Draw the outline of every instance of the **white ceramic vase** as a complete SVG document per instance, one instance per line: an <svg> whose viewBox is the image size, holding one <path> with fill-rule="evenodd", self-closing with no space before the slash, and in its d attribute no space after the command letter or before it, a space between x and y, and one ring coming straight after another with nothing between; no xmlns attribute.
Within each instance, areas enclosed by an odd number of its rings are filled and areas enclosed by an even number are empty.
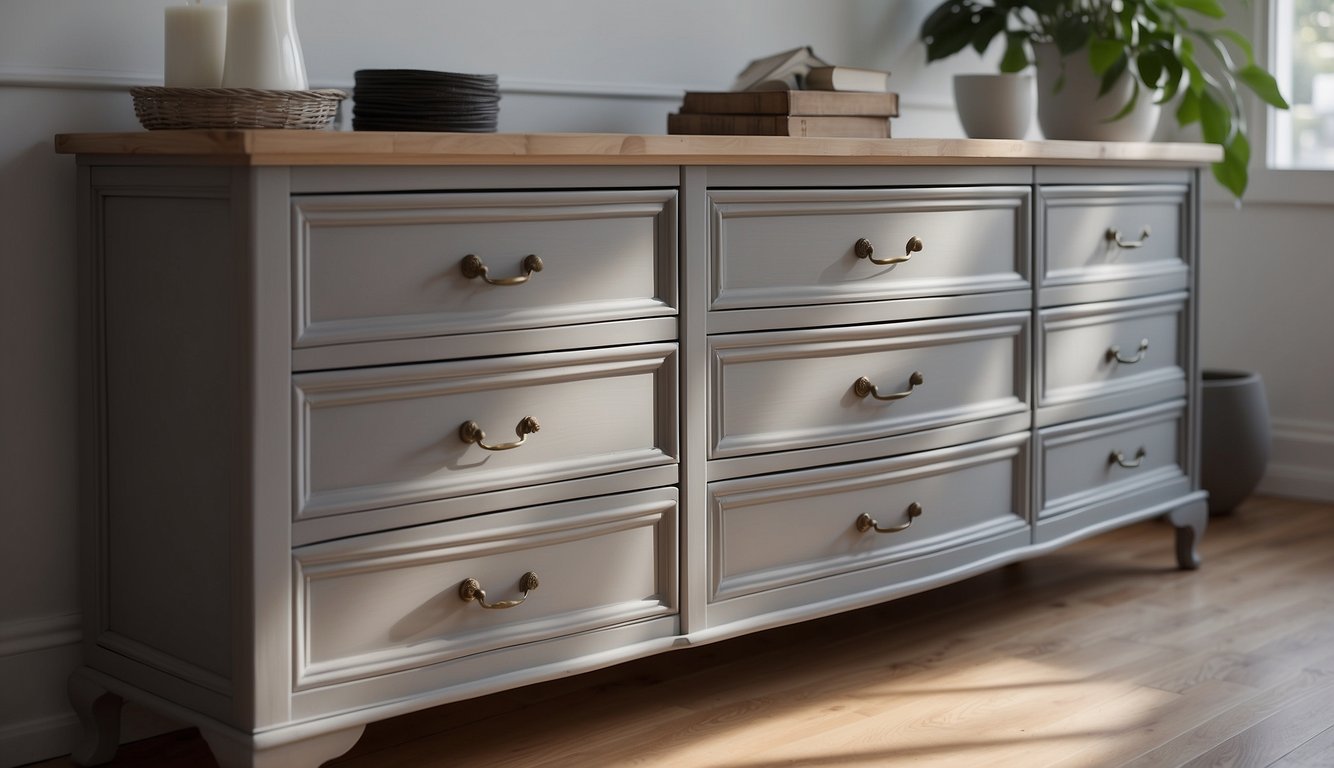
<svg viewBox="0 0 1334 768"><path fill-rule="evenodd" d="M307 90L308 84L303 56L295 23L294 0L229 0L227 7L227 34L223 86L229 88L246 88L276 90Z"/></svg>
<svg viewBox="0 0 1334 768"><path fill-rule="evenodd" d="M1134 83L1129 76L1123 76L1108 93L1098 97L1102 78L1094 73L1089 63L1087 48L1062 57L1054 43L1034 45L1037 77L1039 126L1045 138L1059 140L1122 141L1147 141L1152 140L1162 109L1154 102L1158 95L1141 89L1135 110L1120 119L1111 120L1124 106L1131 96Z"/></svg>
<svg viewBox="0 0 1334 768"><path fill-rule="evenodd" d="M971 138L996 139L1023 139L1028 132L1034 110L1034 89L1032 76L1025 74L999 73L995 74L970 74L956 75L953 82L956 107L965 134Z"/></svg>

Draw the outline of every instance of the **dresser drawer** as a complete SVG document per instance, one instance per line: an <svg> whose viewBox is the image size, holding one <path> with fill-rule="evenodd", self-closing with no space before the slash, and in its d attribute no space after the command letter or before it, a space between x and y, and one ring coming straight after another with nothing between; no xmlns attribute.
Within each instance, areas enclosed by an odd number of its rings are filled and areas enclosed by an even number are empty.
<svg viewBox="0 0 1334 768"><path fill-rule="evenodd" d="M1042 234L1039 262L1039 285L1047 292L1040 294L1044 305L1100 300L1138 294L1185 289L1188 278L1188 186L1172 184L1143 185L1063 186L1040 186L1039 218Z"/></svg>
<svg viewBox="0 0 1334 768"><path fill-rule="evenodd" d="M1026 527L1026 432L953 448L911 454L895 458L713 483L709 484L712 601L720 601L906 559L926 557Z"/></svg>
<svg viewBox="0 0 1334 768"><path fill-rule="evenodd" d="M677 457L676 418L676 345L656 344L444 363L294 375L297 518L309 518L506 488L535 485L590 475L674 463Z"/></svg>
<svg viewBox="0 0 1334 768"><path fill-rule="evenodd" d="M1132 498L1137 491L1157 485L1174 485L1187 483L1185 407L1181 400L1149 408L1092 419L1040 430L1037 452L1038 468L1038 519L1045 520L1098 504L1126 510L1143 507L1143 502Z"/></svg>
<svg viewBox="0 0 1334 768"><path fill-rule="evenodd" d="M618 191L297 197L293 205L296 258L294 321L296 347L303 346L562 325L675 314L676 191L672 190Z"/></svg>
<svg viewBox="0 0 1334 768"><path fill-rule="evenodd" d="M1028 289L1030 194L1029 187L978 187L848 190L710 190L713 222L713 262L712 309L775 307ZM898 259L899 263L878 265L870 261Z"/></svg>
<svg viewBox="0 0 1334 768"><path fill-rule="evenodd" d="M341 540L294 550L297 689L327 685L431 664L497 649L675 613L677 602L677 500L673 487L630 494L549 505Z"/></svg>
<svg viewBox="0 0 1334 768"><path fill-rule="evenodd" d="M1037 404L1040 412L1045 408L1067 417L1071 414L1090 415L1183 396L1186 390L1187 346L1186 295L1180 293L1141 299L1044 310L1039 313L1038 374ZM1050 422L1051 413L1043 421Z"/></svg>
<svg viewBox="0 0 1334 768"><path fill-rule="evenodd" d="M1000 313L974 317L773 333L735 334L711 337L711 458L805 448L905 433L994 416L1025 412L1028 406L1027 313Z"/></svg>

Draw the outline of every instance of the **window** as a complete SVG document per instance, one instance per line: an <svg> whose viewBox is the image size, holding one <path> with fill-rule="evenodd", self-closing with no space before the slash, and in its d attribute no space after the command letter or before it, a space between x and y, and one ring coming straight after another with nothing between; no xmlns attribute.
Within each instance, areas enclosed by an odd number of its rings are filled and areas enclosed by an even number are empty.
<svg viewBox="0 0 1334 768"><path fill-rule="evenodd" d="M1334 5L1328 0L1274 0L1271 20L1274 74L1292 107L1290 111L1272 110L1271 167L1279 169L1334 169Z"/></svg>

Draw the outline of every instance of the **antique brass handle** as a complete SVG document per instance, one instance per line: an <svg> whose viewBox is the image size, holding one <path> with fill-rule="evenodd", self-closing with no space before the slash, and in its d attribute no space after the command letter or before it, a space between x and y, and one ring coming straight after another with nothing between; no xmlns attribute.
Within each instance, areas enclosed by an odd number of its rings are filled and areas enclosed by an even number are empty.
<svg viewBox="0 0 1334 768"><path fill-rule="evenodd" d="M1149 345L1149 339L1141 339L1135 356L1130 358L1122 357L1119 345L1113 345L1106 351L1105 356L1107 362L1116 362L1122 364L1134 364L1140 362L1145 358Z"/></svg>
<svg viewBox="0 0 1334 768"><path fill-rule="evenodd" d="M1119 451L1114 451L1110 453L1108 464L1116 464L1124 468L1131 469L1139 467L1147 454L1145 448L1141 447L1137 451L1132 461L1127 461L1123 453Z"/></svg>
<svg viewBox="0 0 1334 768"><path fill-rule="evenodd" d="M863 513L856 519L855 524L858 531L862 533L873 530L879 533L897 533L908 529L912 524L913 520L922 515L923 507L918 502L913 502L908 507L906 511L908 518L907 522L896 526L888 527L881 527L869 514Z"/></svg>
<svg viewBox="0 0 1334 768"><path fill-rule="evenodd" d="M516 433L520 439L514 442L489 445L483 442L486 436L478 423L470 420L462 424L459 429L459 436L466 443L474 443L487 451L501 451L514 449L526 443L527 436L540 430L540 425L534 417L528 416L521 420L516 427Z"/></svg>
<svg viewBox="0 0 1334 768"><path fill-rule="evenodd" d="M490 603L486 602L486 592L482 588L479 581L473 578L466 579L460 584L459 591L460 598L466 602L476 601L483 609L501 610L515 607L523 603L530 592L536 590L539 585L538 577L532 571L524 573L518 582L523 594L517 599Z"/></svg>
<svg viewBox="0 0 1334 768"><path fill-rule="evenodd" d="M1119 230L1112 228L1107 229L1105 236L1107 240L1115 244L1118 248L1125 249L1133 249L1143 247L1151 234L1151 228L1146 225L1141 231L1140 235L1141 239L1137 241L1123 241Z"/></svg>
<svg viewBox="0 0 1334 768"><path fill-rule="evenodd" d="M909 378L909 388L905 391L883 395L879 393L877 386L864 376L856 380L853 387L854 394L860 398L871 396L878 400L887 401L897 400L905 398L912 394L916 387L924 383L924 377L920 372L914 371Z"/></svg>
<svg viewBox="0 0 1334 768"><path fill-rule="evenodd" d="M469 279L480 278L487 284L501 286L517 285L527 282L533 273L542 271L544 265L540 257L534 254L527 255L521 262L523 274L518 276L507 278L491 278L488 273L488 268L477 255L469 254L461 261L461 269L465 278Z"/></svg>
<svg viewBox="0 0 1334 768"><path fill-rule="evenodd" d="M874 248L871 242L865 238L858 239L854 245L854 253L857 258L864 258L876 265L891 265L909 261L913 253L923 251L923 241L918 237L914 236L909 239L905 247L905 257L893 257L886 259L878 259L874 257Z"/></svg>

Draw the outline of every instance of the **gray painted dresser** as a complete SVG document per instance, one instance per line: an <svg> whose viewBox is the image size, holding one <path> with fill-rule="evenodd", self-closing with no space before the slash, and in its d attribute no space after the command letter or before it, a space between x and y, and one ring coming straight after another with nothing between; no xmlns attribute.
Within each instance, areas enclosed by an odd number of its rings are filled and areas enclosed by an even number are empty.
<svg viewBox="0 0 1334 768"><path fill-rule="evenodd" d="M58 136L58 150L79 155L85 661L69 686L87 734L75 757L92 765L115 752L120 702L134 701L200 727L222 766L315 766L351 747L368 721L911 594L1141 519L1165 515L1176 527L1176 558L1190 569L1208 516L1198 481L1196 318L1199 170L1215 153L1202 145L584 135L356 134L240 131Z"/></svg>

